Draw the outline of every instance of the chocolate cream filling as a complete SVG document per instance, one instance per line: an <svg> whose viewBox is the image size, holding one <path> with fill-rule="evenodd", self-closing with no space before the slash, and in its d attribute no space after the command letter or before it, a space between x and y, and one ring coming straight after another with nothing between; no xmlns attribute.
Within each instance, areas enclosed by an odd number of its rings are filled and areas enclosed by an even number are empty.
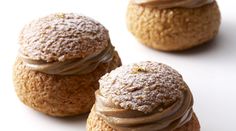
<svg viewBox="0 0 236 131"><path fill-rule="evenodd" d="M93 71L98 67L100 63L105 63L110 62L113 58L114 52L114 48L110 43L105 49L97 53L90 55L86 57L82 58L67 60L60 62L48 62L41 60L35 60L25 55L19 51L19 55L21 59L22 59L26 66L32 70L38 71L41 72L48 74L63 75L80 75L89 73Z"/></svg>
<svg viewBox="0 0 236 131"><path fill-rule="evenodd" d="M136 4L141 5L152 7L156 7L162 9L178 7L189 8L195 8L203 6L207 4L209 4L215 1L216 0L132 0L132 3Z"/></svg>
<svg viewBox="0 0 236 131"><path fill-rule="evenodd" d="M193 111L192 112L193 99L192 95L189 89L185 91L184 91L180 99L176 100L176 102L167 107L163 108L164 107L158 107L155 109L150 113L144 113L139 111L124 109L119 106L117 106L110 101L112 100L109 100L100 94L99 90L97 90L95 94L96 96L96 100L95 105L93 109L96 113L98 115L106 122L109 126L118 131L173 131L173 130L182 126L189 121L192 117Z"/></svg>

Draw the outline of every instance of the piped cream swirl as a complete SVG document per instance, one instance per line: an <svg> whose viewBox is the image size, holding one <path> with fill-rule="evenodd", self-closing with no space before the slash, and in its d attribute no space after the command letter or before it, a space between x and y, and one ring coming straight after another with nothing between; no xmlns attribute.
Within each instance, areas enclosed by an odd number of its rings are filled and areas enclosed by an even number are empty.
<svg viewBox="0 0 236 131"><path fill-rule="evenodd" d="M51 62L49 63L45 61L41 60L35 60L25 55L20 51L19 53L19 57L22 59L26 66L32 70L38 71L41 72L48 74L65 75L80 75L89 73L93 71L98 67L100 63L106 63L112 60L113 58L114 51L114 47L110 43L105 49L97 53L90 55L86 57L82 58L67 60L66 60L62 62Z"/></svg>
<svg viewBox="0 0 236 131"><path fill-rule="evenodd" d="M109 100L100 94L99 90L95 92L96 98L96 100L95 105L93 109L97 114L98 115L104 119L107 124L118 131L171 131L175 129L180 127L186 123L191 119L193 111L192 110L193 100L192 95L189 89L188 89L183 92L183 93L181 98L177 100L177 101L169 106L164 108L162 107L158 107L150 113L145 114L145 113L138 111L124 109L114 104Z"/></svg>
<svg viewBox="0 0 236 131"><path fill-rule="evenodd" d="M195 8L203 6L210 3L214 2L216 0L132 0L132 2L136 4L141 5L152 7L156 7L161 9L170 8L178 7L189 8Z"/></svg>

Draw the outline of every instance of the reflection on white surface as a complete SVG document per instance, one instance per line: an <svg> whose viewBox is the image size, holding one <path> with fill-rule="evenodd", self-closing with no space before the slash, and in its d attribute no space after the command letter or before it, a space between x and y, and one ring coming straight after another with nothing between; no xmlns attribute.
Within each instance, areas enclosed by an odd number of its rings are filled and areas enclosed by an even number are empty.
<svg viewBox="0 0 236 131"><path fill-rule="evenodd" d="M217 38L208 44L187 51L176 53L171 53L159 52L149 48L137 42L130 33L126 30L125 19L126 8L128 1L124 0L72 0L68 1L64 0L43 0L39 1L21 0L0 1L0 13L1 18L0 23L1 48L0 57L0 104L0 124L1 122L0 130L51 131L72 131L85 130L85 125L86 115L68 118L60 118L50 117L35 111L23 105L18 99L15 94L11 78L12 70L12 66L18 49L17 40L20 30L26 23L41 16L56 12L70 12L81 13L91 17L99 21L109 29L110 33L111 41L118 51L124 64L145 60L153 60L165 63L176 69L181 73L191 89L195 99L195 111L199 118L202 127L202 131L235 131L236 111L235 96L236 88L235 84L236 78L236 18L235 1L230 1L218 0L222 13L222 23L220 32Z"/></svg>

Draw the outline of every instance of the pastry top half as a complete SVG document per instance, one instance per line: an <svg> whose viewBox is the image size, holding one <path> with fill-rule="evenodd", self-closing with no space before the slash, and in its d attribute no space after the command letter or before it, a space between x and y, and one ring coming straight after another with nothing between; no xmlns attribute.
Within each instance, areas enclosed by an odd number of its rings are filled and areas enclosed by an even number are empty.
<svg viewBox="0 0 236 131"><path fill-rule="evenodd" d="M132 3L144 6L151 7L156 7L161 9L170 8L180 7L187 8L195 8L203 6L210 3L214 2L216 0L131 0Z"/></svg>
<svg viewBox="0 0 236 131"><path fill-rule="evenodd" d="M114 52L114 47L111 45L109 36L108 31L105 27L98 22L88 17L72 13L55 13L38 19L31 22L24 27L19 37L19 42L20 46L19 55L28 67L34 70L40 71L49 74L57 74L61 75L74 74L84 74L90 72L98 65L103 62L107 62L111 60ZM80 67L81 71L77 71L73 70L77 67ZM65 67L69 67L69 69L64 69ZM67 70L65 71L59 71L61 70ZM92 69L87 68L91 67Z"/></svg>
<svg viewBox="0 0 236 131"><path fill-rule="evenodd" d="M96 94L96 102L94 108L95 112L104 119L107 123L109 125L115 129L120 130L128 131L129 130L141 131L146 130L152 131L153 130L172 130L182 126L190 120L192 116L192 112L193 98L191 92L186 84L183 80L182 76L176 71L167 65L155 62L147 61L125 66L120 67L105 75L100 79L100 87Z"/></svg>

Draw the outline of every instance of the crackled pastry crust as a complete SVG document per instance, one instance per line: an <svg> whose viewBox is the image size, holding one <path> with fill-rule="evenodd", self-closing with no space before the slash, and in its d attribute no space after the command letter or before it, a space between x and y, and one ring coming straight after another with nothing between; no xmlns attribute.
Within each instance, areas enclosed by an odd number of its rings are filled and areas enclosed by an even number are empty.
<svg viewBox="0 0 236 131"><path fill-rule="evenodd" d="M131 65L125 65L116 69L105 75L99 80L100 85L99 89L102 95L107 98L111 100L116 105L118 105L125 109L130 109L145 112L145 113L150 112L158 106L164 103L167 105L174 102L181 97L181 90L187 88L187 87L181 76L177 71L166 65L161 63L146 61ZM157 95L155 94L159 94L158 97L153 97Z"/></svg>
<svg viewBox="0 0 236 131"><path fill-rule="evenodd" d="M164 64L151 61L145 61L136 63L119 67L103 76L99 81L99 90L95 91L96 100L87 121L87 130L91 131L108 130L106 131L115 130L120 130L124 131L135 130L141 131L144 130L168 130L196 131L200 131L200 126L198 120L192 109L193 103L193 98L190 90L180 74L172 68Z"/></svg>
<svg viewBox="0 0 236 131"><path fill-rule="evenodd" d="M212 3L208 4L201 7L195 8L179 8L161 9L143 6L130 3L128 6L127 15L127 25L128 29L138 40L140 42L152 48L165 51L174 51L183 50L197 46L205 43L209 41L215 37L218 32L220 24L220 12L216 1Z"/></svg>
<svg viewBox="0 0 236 131"><path fill-rule="evenodd" d="M31 22L24 27L20 35L19 40L20 48L18 56L13 69L13 80L16 92L21 101L34 109L53 116L69 116L89 112L94 102L94 93L97 88L98 90L98 79L103 75L121 65L121 62L118 53L116 52L111 44L108 31L105 27L98 22L88 17L72 13L56 13L38 19Z"/></svg>
<svg viewBox="0 0 236 131"><path fill-rule="evenodd" d="M17 58L13 71L13 81L15 86L15 90L18 96L23 103L33 108L34 109L52 116L70 116L79 114L89 112L91 108L94 103L95 98L94 97L94 93L98 88L98 79L107 72L109 72L122 64L116 51L112 60L108 63L104 63L100 65L92 72L88 74L82 75L63 76L57 75L50 75L43 73L35 71L29 70L24 64L21 59Z"/></svg>
<svg viewBox="0 0 236 131"><path fill-rule="evenodd" d="M109 36L108 31L105 27L98 22L88 17L72 13L55 13L35 20L26 25L22 30L19 37L20 50L24 55L28 56L33 59L38 60L43 60L48 62L59 61L64 61L69 59L82 58L100 51L104 49L109 44L110 40Z"/></svg>

